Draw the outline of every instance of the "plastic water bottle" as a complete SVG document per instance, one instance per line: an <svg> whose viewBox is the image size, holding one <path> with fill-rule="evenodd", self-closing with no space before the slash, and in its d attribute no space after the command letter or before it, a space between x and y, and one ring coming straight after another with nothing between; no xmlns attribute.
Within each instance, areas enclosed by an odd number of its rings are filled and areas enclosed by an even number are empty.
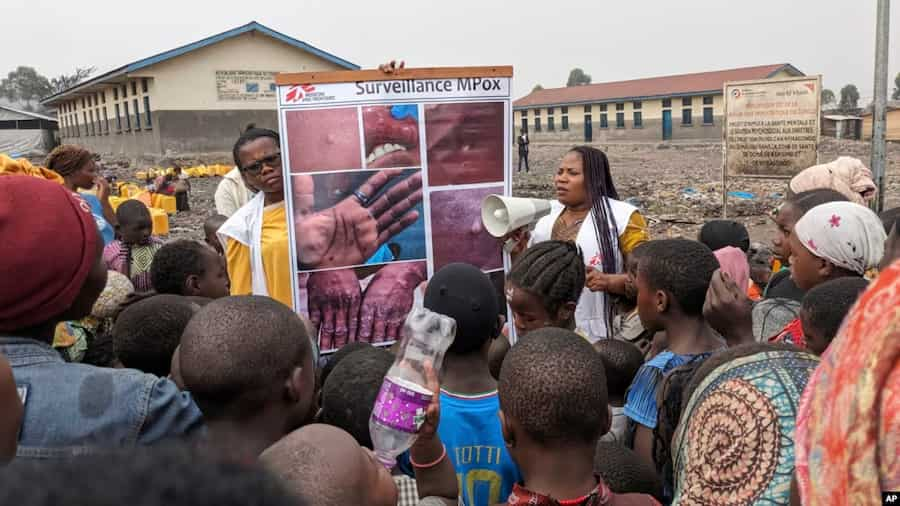
<svg viewBox="0 0 900 506"><path fill-rule="evenodd" d="M396 465L396 457L411 447L416 438L416 434L424 419L426 410L432 399L433 394L427 387L424 364L431 361L436 375L439 370L444 354L454 339L456 330L455 319L416 306L409 314L404 325L400 351L384 380L373 409L369 425L375 453L379 461L389 469Z"/></svg>

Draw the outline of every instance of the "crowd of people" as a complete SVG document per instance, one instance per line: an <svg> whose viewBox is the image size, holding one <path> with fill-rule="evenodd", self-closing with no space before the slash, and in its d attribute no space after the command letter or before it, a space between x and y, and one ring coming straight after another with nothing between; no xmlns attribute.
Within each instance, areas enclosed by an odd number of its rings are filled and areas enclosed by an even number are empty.
<svg viewBox="0 0 900 506"><path fill-rule="evenodd" d="M495 505L750 504L881 504L882 491L900 490L900 274L897 209L877 215L862 204L873 196L866 169L843 160L799 174L773 218L779 229L770 247L736 221L710 220L695 238L651 239L642 211L619 199L604 152L582 145L565 153L555 174L556 202L530 233L520 229L501 241L514 243L502 304L489 277L475 266L455 262L440 269L425 284L422 307L455 320L457 331L437 374L429 368L429 388L434 394L412 447L389 469L375 458L368 420L396 350L353 341L328 356L319 356L317 326L292 311L291 275L279 136L272 130L251 128L234 143L235 173L223 183L230 216L212 215L203 226L204 242L155 238L147 208L138 200L126 200L113 212L93 154L76 146L60 146L46 162L65 184L22 175L0 176L0 331L0 495L0 503L28 506L81 501L91 504ZM96 197L77 192L98 185Z"/></svg>

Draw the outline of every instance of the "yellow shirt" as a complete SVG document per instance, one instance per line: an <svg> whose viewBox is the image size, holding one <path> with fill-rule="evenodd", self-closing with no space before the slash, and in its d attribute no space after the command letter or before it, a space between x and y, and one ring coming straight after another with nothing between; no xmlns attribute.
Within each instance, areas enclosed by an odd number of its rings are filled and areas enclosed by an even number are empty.
<svg viewBox="0 0 900 506"><path fill-rule="evenodd" d="M266 274L266 282L269 296L288 306L293 308L293 299L291 289L292 262L289 249L286 210L284 205L267 207L263 212L263 221L261 231L261 246L263 266ZM227 268L231 284L231 295L248 295L252 293L252 276L250 248L229 237L226 252Z"/></svg>
<svg viewBox="0 0 900 506"><path fill-rule="evenodd" d="M630 254L636 247L645 242L649 241L649 234L647 224L645 219L639 211L635 211L631 215L628 223L624 231L619 238L620 248L624 255Z"/></svg>

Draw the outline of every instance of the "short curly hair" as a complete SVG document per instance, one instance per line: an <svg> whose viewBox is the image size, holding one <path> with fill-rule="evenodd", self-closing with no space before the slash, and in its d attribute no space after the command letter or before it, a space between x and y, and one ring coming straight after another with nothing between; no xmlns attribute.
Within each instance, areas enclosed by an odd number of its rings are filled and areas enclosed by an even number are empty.
<svg viewBox="0 0 900 506"><path fill-rule="evenodd" d="M534 331L521 338L510 350L503 362L498 385L499 400L504 415L518 421L530 437L540 444L570 443L595 444L608 422L608 402L606 380L602 359L585 339L566 329L547 327Z"/></svg>
<svg viewBox="0 0 900 506"><path fill-rule="evenodd" d="M127 307L118 317L112 330L114 353L124 366L163 377L170 373L172 355L180 342L183 331L199 307L182 296L163 294L146 298Z"/></svg>
<svg viewBox="0 0 900 506"><path fill-rule="evenodd" d="M618 339L602 339L593 344L594 349L598 352L602 360L607 377L608 396L624 397L626 392L644 361L644 356L638 347L629 342Z"/></svg>
<svg viewBox="0 0 900 506"><path fill-rule="evenodd" d="M204 254L216 254L206 245L194 240L177 240L163 245L156 253L151 264L150 275L152 284L157 293L166 294L185 295L184 288L186 279L192 275L203 276L205 273L203 263Z"/></svg>
<svg viewBox="0 0 900 506"><path fill-rule="evenodd" d="M719 267L719 262L709 248L700 242L683 239L667 239L647 242L639 246L641 258L638 267L638 275L644 277L651 288L667 292L685 315L692 316L701 316L706 296L713 274Z"/></svg>
<svg viewBox="0 0 900 506"><path fill-rule="evenodd" d="M355 350L341 360L324 382L322 396L322 409L321 418L322 422L343 429L353 436L361 446L372 449L373 445L369 429L369 419L384 378L394 361L393 356L383 348L369 347Z"/></svg>

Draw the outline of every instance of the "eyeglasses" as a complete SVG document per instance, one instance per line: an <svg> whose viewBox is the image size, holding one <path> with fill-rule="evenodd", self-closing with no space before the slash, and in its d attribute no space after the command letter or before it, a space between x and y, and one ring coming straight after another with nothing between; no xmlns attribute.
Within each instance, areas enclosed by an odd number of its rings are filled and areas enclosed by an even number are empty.
<svg viewBox="0 0 900 506"><path fill-rule="evenodd" d="M261 171L264 165L274 168L279 169L281 168L281 153L279 152L263 158L245 167L238 169L242 172L255 175Z"/></svg>

